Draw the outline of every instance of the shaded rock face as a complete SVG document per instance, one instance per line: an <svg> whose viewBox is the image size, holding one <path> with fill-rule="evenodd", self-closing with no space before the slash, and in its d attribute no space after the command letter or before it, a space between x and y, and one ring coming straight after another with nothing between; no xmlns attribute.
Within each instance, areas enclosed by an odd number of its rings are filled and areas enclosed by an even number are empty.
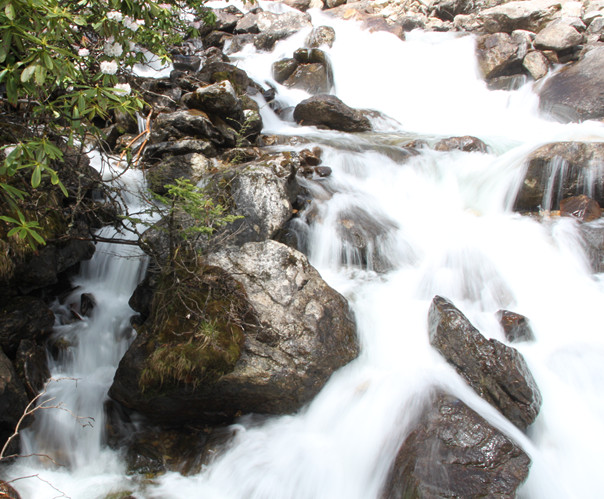
<svg viewBox="0 0 604 499"><path fill-rule="evenodd" d="M54 323L54 314L43 301L33 297L24 296L14 298L8 301L0 307L0 346L7 355L14 358L21 340L37 340L46 336L51 333Z"/></svg>
<svg viewBox="0 0 604 499"><path fill-rule="evenodd" d="M537 417L542 401L540 392L521 354L516 350L494 339L487 340L452 303L437 295L433 300L428 317L430 342L470 385L479 395L497 408L512 422L521 429L528 427Z"/></svg>
<svg viewBox="0 0 604 499"><path fill-rule="evenodd" d="M593 190L592 197L601 206L604 202L604 178L602 168L604 161L604 144L600 143L566 142L558 142L544 145L531 153L527 159L527 168L513 205L515 211L535 211L539 209L554 210L559 209L561 200Z"/></svg>
<svg viewBox="0 0 604 499"><path fill-rule="evenodd" d="M358 350L355 326L346 300L324 282L302 253L274 241L249 243L240 248L229 248L208 256L207 263L221 271L221 282L231 281L241 290L251 313L243 323L244 335L240 356L232 370L214 379L201 382L192 380L176 384L167 382L148 391L141 391L139 380L153 341L148 334L139 335L120 363L109 395L127 408L143 413L154 421L170 425L177 425L187 421L212 422L228 421L237 415L248 413L284 414L297 410L318 392L333 372L356 357Z"/></svg>
<svg viewBox="0 0 604 499"><path fill-rule="evenodd" d="M581 60L563 68L546 81L539 90L540 104L540 109L545 112L564 122L572 122L604 118L604 47L594 47Z"/></svg>
<svg viewBox="0 0 604 499"><path fill-rule="evenodd" d="M6 440L13 432L26 407L29 402L25 389L20 381L10 360L0 348L0 441L3 445Z"/></svg>
<svg viewBox="0 0 604 499"><path fill-rule="evenodd" d="M332 95L317 95L303 101L298 104L294 111L294 119L299 124L323 127L348 132L359 132L372 130L369 120L359 111L349 107L336 97Z"/></svg>
<svg viewBox="0 0 604 499"><path fill-rule="evenodd" d="M600 218L601 214L601 206L594 200L585 195L581 195L563 199L560 203L560 214L563 216L570 216L582 222L589 222Z"/></svg>
<svg viewBox="0 0 604 499"><path fill-rule="evenodd" d="M531 459L518 445L459 400L449 395L440 393L426 408L417 425L407 437L398 452L382 493L382 499L433 498L515 498L517 489L527 478Z"/></svg>

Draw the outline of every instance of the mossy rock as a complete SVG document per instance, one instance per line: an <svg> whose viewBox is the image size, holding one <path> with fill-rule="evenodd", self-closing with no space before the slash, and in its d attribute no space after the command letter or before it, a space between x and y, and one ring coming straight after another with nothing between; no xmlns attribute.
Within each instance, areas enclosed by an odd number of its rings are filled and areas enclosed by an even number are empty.
<svg viewBox="0 0 604 499"><path fill-rule="evenodd" d="M193 269L182 263L174 272L161 277L154 296L150 317L139 330L140 335L148 336L147 355L139 379L139 388L144 391L150 390L154 394L174 385L186 385L195 388L198 384L211 382L232 371L240 356L244 338L243 325L246 321L247 307L242 290L236 283L218 269L209 267Z"/></svg>

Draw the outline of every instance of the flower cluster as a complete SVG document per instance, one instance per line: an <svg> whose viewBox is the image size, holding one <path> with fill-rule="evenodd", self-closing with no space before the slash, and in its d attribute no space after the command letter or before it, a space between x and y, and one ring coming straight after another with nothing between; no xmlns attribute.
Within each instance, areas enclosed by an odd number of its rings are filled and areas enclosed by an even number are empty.
<svg viewBox="0 0 604 499"><path fill-rule="evenodd" d="M131 92L131 88L129 84L127 83L122 83L120 84L115 84L114 89L120 94L129 95Z"/></svg>
<svg viewBox="0 0 604 499"><path fill-rule="evenodd" d="M121 56L123 52L123 48L121 44L117 42L114 42L114 38L110 37L104 44L104 51L107 56L112 57L117 57Z"/></svg>
<svg viewBox="0 0 604 499"><path fill-rule="evenodd" d="M115 61L102 61L100 64L100 69L103 74L111 75L115 75L117 73L118 67L117 62Z"/></svg>
<svg viewBox="0 0 604 499"><path fill-rule="evenodd" d="M135 20L127 16L123 19L123 24L126 28L132 30L130 31L136 32L140 27L145 25L145 21L140 19L139 20Z"/></svg>

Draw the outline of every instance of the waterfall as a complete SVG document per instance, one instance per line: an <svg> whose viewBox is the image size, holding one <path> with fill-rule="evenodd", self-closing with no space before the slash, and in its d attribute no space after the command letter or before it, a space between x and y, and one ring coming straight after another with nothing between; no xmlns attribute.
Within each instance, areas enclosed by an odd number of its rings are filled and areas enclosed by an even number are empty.
<svg viewBox="0 0 604 499"><path fill-rule="evenodd" d="M233 427L233 441L200 473L191 477L169 472L148 482L127 476L120 455L103 447L103 408L92 400L103 400L118 362L130 338L127 301L142 271L140 261L101 244L75 284L80 286L64 306L89 289L99 301L91 317L79 323L57 325L56 333L67 339L69 348L53 366L54 377L66 377L51 394L77 414L94 417L94 429L76 425L70 413L41 417L23 439L32 451L56 448L71 466L65 470L49 470L28 461L11 469L13 477L37 473L73 498L105 497L111 492L130 491L135 498L274 499L377 499L392 460L422 402L436 385L447 389L520 444L533 460L529 477L519 496L532 499L596 498L602 494L599 473L604 466L604 354L601 314L604 298L602 275L592 274L577 223L567 218L543 222L513 213L508 209L527 155L543 143L564 140L604 141L602 123L562 124L542 119L530 84L513 91L490 91L478 76L473 37L444 33L411 32L404 42L389 34L363 32L357 23L340 21L313 11L313 25L332 25L337 33L333 47L326 50L333 66L335 93L349 106L378 110L391 119L374 118L374 132L357 136L296 126L280 119L261 101L266 132L304 136L323 148L323 163L333 169L331 177L306 183L315 194L313 224L306 224L305 212L299 218L310 260L329 284L347 297L357 319L361 356L334 374L315 399L296 414L262 419L243 417ZM525 358L541 390L544 403L538 418L525 435L472 391L427 341L427 311L435 294L449 297L486 337L506 341L494 313L505 307L530 318L536 341L515 344ZM309 95L272 82L269 65L302 46L308 30L304 30L278 43L272 53L258 52L249 45L232 57L257 83L274 85L281 103L292 106ZM403 162L389 157L384 148L418 138L432 144L442 136L476 135L489 145L489 153L423 150ZM22 485L24 497L54 498L56 491L34 480ZM358 224L367 240L366 246L350 244L342 221ZM272 2L260 2L263 8L274 8Z"/></svg>

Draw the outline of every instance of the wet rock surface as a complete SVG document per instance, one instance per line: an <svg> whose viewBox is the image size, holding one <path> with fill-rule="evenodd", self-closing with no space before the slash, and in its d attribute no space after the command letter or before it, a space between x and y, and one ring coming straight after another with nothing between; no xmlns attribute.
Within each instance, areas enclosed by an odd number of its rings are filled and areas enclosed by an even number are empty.
<svg viewBox="0 0 604 499"><path fill-rule="evenodd" d="M531 459L518 445L458 399L443 393L439 393L428 404L416 424L399 449L381 496L384 499L400 499L413 497L450 498L490 497L511 499L515 497L518 488L527 478Z"/></svg>
<svg viewBox="0 0 604 499"><path fill-rule="evenodd" d="M494 339L487 340L452 303L437 295L430 308L428 321L430 342L457 371L479 395L497 408L511 421L522 430L528 427L537 417L542 402L541 395L524 359L518 351Z"/></svg>
<svg viewBox="0 0 604 499"><path fill-rule="evenodd" d="M336 97L331 95L317 95L303 101L298 104L294 111L294 118L296 122L303 125L323 127L348 132L360 132L372 130L369 120L359 111L349 107Z"/></svg>

